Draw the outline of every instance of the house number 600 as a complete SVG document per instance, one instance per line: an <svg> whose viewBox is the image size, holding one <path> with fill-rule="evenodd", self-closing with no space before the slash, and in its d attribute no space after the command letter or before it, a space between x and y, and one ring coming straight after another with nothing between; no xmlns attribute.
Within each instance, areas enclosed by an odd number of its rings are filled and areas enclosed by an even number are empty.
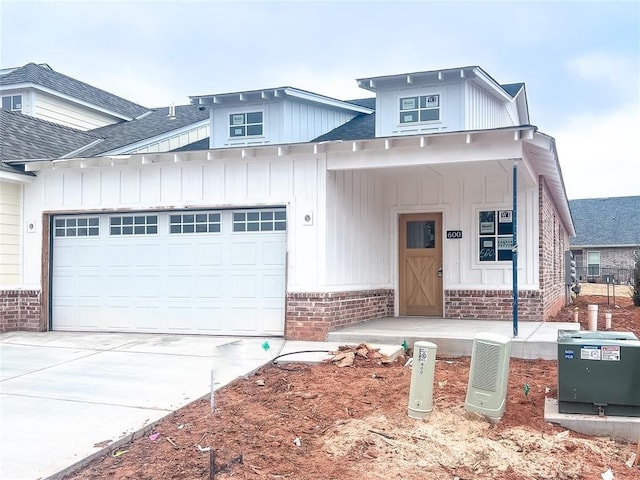
<svg viewBox="0 0 640 480"><path fill-rule="evenodd" d="M458 239L462 238L462 231L460 230L452 230L446 232L446 238L449 239Z"/></svg>

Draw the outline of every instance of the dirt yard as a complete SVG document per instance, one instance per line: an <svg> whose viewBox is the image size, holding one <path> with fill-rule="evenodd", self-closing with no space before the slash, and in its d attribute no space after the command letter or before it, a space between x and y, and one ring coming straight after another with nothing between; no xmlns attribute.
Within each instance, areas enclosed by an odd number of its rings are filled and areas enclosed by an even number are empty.
<svg viewBox="0 0 640 480"><path fill-rule="evenodd" d="M77 480L100 479L290 479L294 480L401 479L475 480L492 479L520 480L541 479L640 479L640 469L626 466L637 445L580 435L546 423L543 419L544 400L557 394L556 361L511 360L507 408L503 418L496 426L464 413L470 358L439 358L436 364L432 414L426 420L414 420L407 416L408 396L411 372L404 359L385 365L380 358L356 358L353 366L342 368L330 363L313 366L298 364L267 365L250 378L238 380L216 393L214 412L209 397L193 403L172 415L143 437L117 449L67 478ZM587 304L600 304L599 328L604 329L604 311L611 308L614 331L631 331L640 337L640 308L632 305L630 298L617 297L617 305L607 304L607 297L582 295L576 300L582 329L587 327ZM554 320L573 321L573 305L564 309ZM216 471L210 471L211 448L215 457ZM610 469L613 476L602 477Z"/></svg>

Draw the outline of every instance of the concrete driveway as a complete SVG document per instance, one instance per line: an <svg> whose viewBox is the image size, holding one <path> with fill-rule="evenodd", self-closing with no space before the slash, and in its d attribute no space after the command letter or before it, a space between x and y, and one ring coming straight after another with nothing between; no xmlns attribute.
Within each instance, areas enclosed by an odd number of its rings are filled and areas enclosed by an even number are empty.
<svg viewBox="0 0 640 480"><path fill-rule="evenodd" d="M100 454L107 443L121 439L155 423L175 410L210 393L213 370L217 388L252 372L267 362L284 347L284 339L269 337L270 351L262 349L264 338L241 338L170 335L73 333L59 332L35 333L17 332L0 334L0 478L16 480L54 477L90 456ZM301 350L303 345L290 345Z"/></svg>

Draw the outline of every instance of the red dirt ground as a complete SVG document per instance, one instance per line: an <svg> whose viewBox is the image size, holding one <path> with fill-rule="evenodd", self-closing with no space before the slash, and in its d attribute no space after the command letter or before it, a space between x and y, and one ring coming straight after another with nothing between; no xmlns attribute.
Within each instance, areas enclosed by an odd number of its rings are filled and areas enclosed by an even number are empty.
<svg viewBox="0 0 640 480"><path fill-rule="evenodd" d="M625 465L637 445L578 434L544 422L543 415L545 397L557 394L557 367L555 361L511 359L507 408L502 420L494 425L464 413L464 405L470 362L470 358L438 359L436 365L432 414L424 420L413 420L407 414L410 369L404 366L405 358L385 366L378 359L356 358L354 366L342 368L330 363L313 366L298 364L267 365L250 378L240 379L216 392L214 412L208 398L192 403L164 420L154 430L158 435L152 440L149 434L115 450L65 478L77 480L102 479L299 479L303 480L356 479L502 479L513 480L546 479L599 479L610 467L615 479L640 479L640 469ZM613 330L631 331L640 337L640 307L634 307L629 298L617 298L618 307L606 305L607 297L581 296L577 299L582 329L587 327L587 304L600 304L600 329L604 329L604 310L610 307L613 314ZM555 321L573 321L573 305L556 315ZM208 447L214 449L216 469L226 466L212 475ZM525 396L525 384L529 384L530 390Z"/></svg>

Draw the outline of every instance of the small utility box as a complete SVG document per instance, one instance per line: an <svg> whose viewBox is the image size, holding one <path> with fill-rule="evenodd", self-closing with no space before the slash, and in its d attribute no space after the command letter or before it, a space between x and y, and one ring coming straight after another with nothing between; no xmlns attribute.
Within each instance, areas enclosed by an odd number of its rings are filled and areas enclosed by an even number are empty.
<svg viewBox="0 0 640 480"><path fill-rule="evenodd" d="M590 331L560 330L558 334L558 405L560 413L569 413L640 417L640 341L632 332Z"/></svg>

